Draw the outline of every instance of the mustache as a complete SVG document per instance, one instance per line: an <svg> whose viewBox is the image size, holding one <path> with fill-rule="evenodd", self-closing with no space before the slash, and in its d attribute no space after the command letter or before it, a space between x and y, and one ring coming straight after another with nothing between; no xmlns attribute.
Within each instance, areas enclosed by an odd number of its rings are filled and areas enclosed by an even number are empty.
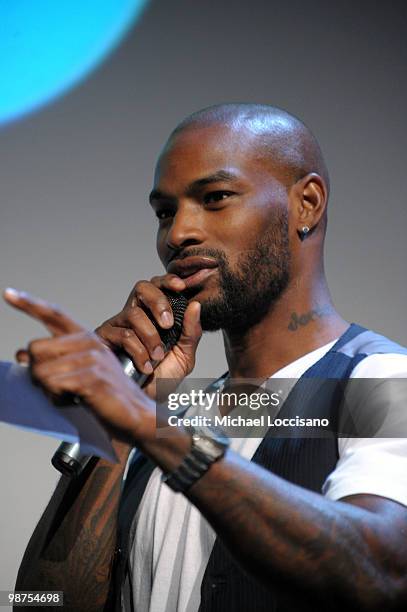
<svg viewBox="0 0 407 612"><path fill-rule="evenodd" d="M192 248L185 249L179 252L174 254L170 261L177 261L185 259L189 257L195 256L200 257L209 257L214 259L220 265L227 263L227 259L224 253L218 249L204 248Z"/></svg>

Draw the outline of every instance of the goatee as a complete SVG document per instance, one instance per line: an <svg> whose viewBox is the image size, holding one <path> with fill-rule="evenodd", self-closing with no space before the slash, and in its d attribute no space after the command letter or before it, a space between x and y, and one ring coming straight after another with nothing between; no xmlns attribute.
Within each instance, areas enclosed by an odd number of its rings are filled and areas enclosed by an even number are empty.
<svg viewBox="0 0 407 612"><path fill-rule="evenodd" d="M286 211L281 211L271 227L262 236L250 250L241 253L236 264L236 271L231 268L223 252L215 249L189 249L187 255L204 255L214 258L218 262L220 292L218 296L201 302L201 321L202 329L206 331L215 331L221 329L235 333L242 333L261 321L269 311L288 285L290 261L288 233L288 217ZM200 289L196 287L189 292L185 291L186 297L192 297Z"/></svg>

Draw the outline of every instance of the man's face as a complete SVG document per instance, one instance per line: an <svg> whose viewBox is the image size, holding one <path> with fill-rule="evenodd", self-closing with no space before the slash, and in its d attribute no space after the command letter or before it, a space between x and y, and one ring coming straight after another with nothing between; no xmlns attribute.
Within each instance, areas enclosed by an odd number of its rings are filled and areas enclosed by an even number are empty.
<svg viewBox="0 0 407 612"><path fill-rule="evenodd" d="M244 331L262 319L287 286L289 278L289 254L288 241L287 188L273 174L270 163L253 145L253 136L246 132L237 132L224 126L210 126L185 130L174 137L166 147L159 160L150 201L158 219L157 247L159 256L167 271L183 277L187 286L186 295L201 302L201 324L205 330L227 329L233 331Z"/></svg>

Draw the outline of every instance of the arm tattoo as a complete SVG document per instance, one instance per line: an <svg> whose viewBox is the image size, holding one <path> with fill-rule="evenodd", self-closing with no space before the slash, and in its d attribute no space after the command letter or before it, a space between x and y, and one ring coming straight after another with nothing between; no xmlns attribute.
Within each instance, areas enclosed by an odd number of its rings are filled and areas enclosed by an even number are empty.
<svg viewBox="0 0 407 612"><path fill-rule="evenodd" d="M122 471L101 464L93 470L68 483L61 478L60 484L65 490L56 510L46 510L27 548L19 573L16 588L40 590L64 590L64 610L71 611L84 609L88 612L102 611L109 589L111 565L116 539L117 511L120 493Z"/></svg>

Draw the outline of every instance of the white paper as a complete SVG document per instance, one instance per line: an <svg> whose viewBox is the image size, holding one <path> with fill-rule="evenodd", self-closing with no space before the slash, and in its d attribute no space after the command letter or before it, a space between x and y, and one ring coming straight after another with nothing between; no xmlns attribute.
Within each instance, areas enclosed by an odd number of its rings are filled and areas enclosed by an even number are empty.
<svg viewBox="0 0 407 612"><path fill-rule="evenodd" d="M68 442L80 442L81 454L102 457L116 463L118 460L107 432L89 408L84 405L76 405L60 407L53 404L40 387L33 385L28 368L9 362L0 362L0 421L21 428L53 437Z"/></svg>

